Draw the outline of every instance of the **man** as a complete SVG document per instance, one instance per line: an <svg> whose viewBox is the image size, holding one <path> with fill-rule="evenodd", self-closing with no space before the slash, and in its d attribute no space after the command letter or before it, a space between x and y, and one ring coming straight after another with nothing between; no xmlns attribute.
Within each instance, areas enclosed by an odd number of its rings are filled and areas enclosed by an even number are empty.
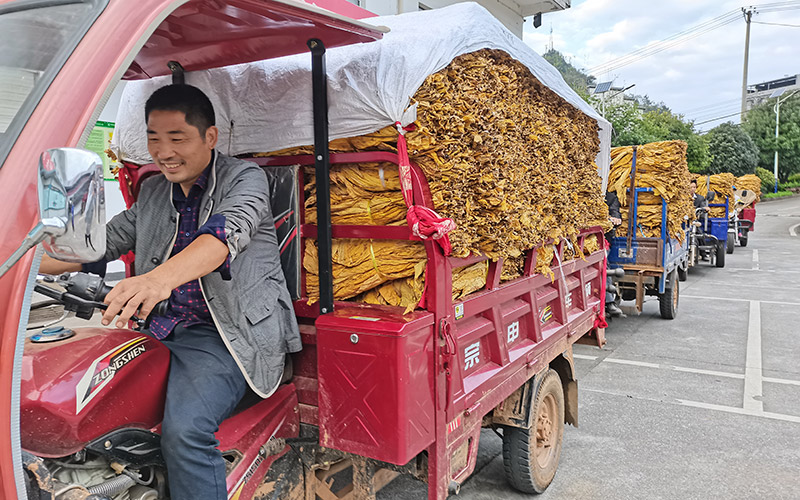
<svg viewBox="0 0 800 500"><path fill-rule="evenodd" d="M696 193L697 187L697 181L693 179L690 182L689 190L692 197L693 203L697 217L703 223L698 227L701 233L705 231L707 224L708 213L710 209L708 205L709 201L713 199L715 195L714 191L709 190L708 195L704 197ZM708 250L700 250L700 256L701 260L708 260L709 258Z"/></svg>
<svg viewBox="0 0 800 500"><path fill-rule="evenodd" d="M700 195L696 193L697 189L697 181L693 179L690 182L689 190L692 198L695 209L702 208L702 212L707 213L709 210L708 203L713 197L709 191L709 195L712 197L707 198Z"/></svg>
<svg viewBox="0 0 800 500"><path fill-rule="evenodd" d="M162 450L167 465L171 499L227 499L224 462L214 436L220 423L231 414L248 387L262 397L269 397L280 383L286 354L301 350L299 333L281 268L278 245L271 213L266 175L257 165L219 154L215 149L218 136L212 104L201 90L188 85L171 85L155 91L145 105L149 153L163 175L144 180L137 203L108 222L106 261L111 261L134 249L136 276L121 281L106 297L107 308L101 323L123 327L134 313L145 319L160 300L169 299L169 313L151 322L150 333L171 349L170 370L162 432ZM80 270L80 265L62 263L49 258L43 260L40 272L53 274Z"/></svg>
<svg viewBox="0 0 800 500"><path fill-rule="evenodd" d="M611 240L615 235L616 228L622 223L621 216L621 206L617 195L615 191L606 191L605 200L609 210L609 220L612 224L612 228L609 232L605 233L605 237L609 244L609 249ZM616 295L617 291L613 281L612 276L607 274L606 283L606 295L605 300L606 310L606 314L611 317L619 317L623 316L623 312L616 303Z"/></svg>

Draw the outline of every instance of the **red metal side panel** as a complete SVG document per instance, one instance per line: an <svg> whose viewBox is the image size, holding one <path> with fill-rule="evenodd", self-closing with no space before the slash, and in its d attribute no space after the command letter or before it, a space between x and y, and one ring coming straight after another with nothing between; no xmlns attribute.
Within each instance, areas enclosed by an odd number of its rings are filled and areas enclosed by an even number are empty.
<svg viewBox="0 0 800 500"><path fill-rule="evenodd" d="M320 445L399 465L405 464L433 442L434 420L434 394L432 369L434 361L433 315L423 312L403 315L400 308L345 306L330 314L322 316L316 322L318 352Z"/></svg>

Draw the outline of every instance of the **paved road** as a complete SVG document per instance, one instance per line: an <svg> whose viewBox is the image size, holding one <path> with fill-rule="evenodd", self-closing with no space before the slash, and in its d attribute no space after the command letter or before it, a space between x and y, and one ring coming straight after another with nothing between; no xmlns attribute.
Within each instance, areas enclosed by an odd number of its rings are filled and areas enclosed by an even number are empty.
<svg viewBox="0 0 800 500"><path fill-rule="evenodd" d="M539 499L726 499L800 499L800 235L800 197L760 204L755 229L746 248L737 247L722 270L705 265L691 269L688 282L682 283L678 317L671 322L660 318L655 297L645 304L643 315L614 321L607 332L607 346L602 350L581 344L575 348L580 391L579 428L566 428L560 467L552 485ZM511 489L504 481L500 439L490 431L483 431L476 473L452 499L475 500L521 499L530 498ZM387 487L378 497L384 500L425 499L425 485L402 477Z"/></svg>

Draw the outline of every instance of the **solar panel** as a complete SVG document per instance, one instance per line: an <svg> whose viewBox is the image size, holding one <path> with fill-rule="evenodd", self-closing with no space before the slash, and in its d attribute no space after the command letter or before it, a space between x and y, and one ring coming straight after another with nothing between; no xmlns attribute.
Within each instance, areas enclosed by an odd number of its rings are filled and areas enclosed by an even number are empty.
<svg viewBox="0 0 800 500"><path fill-rule="evenodd" d="M784 87L785 88L780 88L775 90L770 96L769 98L776 98L781 96L787 89Z"/></svg>
<svg viewBox="0 0 800 500"><path fill-rule="evenodd" d="M597 84L594 91L594 94L604 93L609 91L611 87L613 82L604 82Z"/></svg>

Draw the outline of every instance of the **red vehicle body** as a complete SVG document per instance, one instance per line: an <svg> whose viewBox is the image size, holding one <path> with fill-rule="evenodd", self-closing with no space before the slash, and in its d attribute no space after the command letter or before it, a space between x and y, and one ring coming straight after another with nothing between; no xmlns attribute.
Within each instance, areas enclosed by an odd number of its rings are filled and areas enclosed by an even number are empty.
<svg viewBox="0 0 800 500"><path fill-rule="evenodd" d="M755 203L754 204L741 210L740 217L742 219L748 220L751 222L749 232L753 232L755 227L756 212Z"/></svg>
<svg viewBox="0 0 800 500"><path fill-rule="evenodd" d="M602 336L605 284L605 255L602 228L586 228L578 239L582 248L589 237L596 238L600 248L586 256L565 261L565 243L557 243L552 277L535 273L537 249L529 250L522 277L501 283L502 261L490 263L486 288L454 303L452 299L452 269L481 261L484 257L448 258L434 242L424 241L427 259L425 303L408 315L398 308L336 302L334 311L323 315L303 297L294 303L305 348L294 358L294 377L275 394L228 419L219 431L220 447L268 457L267 466L284 457L282 467L299 467L301 488L276 498L327 498L354 493L366 498L399 473L409 473L428 481L429 499L441 500L464 481L475 467L480 429L485 425L538 429L529 401L542 377L554 369L563 384L564 421L577 423L577 385L570 346L589 331ZM118 78L147 78L168 73L166 61L177 60L189 71L301 52L309 38L323 39L328 47L377 39L381 33L339 18L301 11L275 0L193 1L184 4L155 0L143 0L134 4L112 0L101 10L35 106L0 168L0 210L7 214L0 258L10 254L37 220L35 158L48 147L81 147L96 109ZM72 342L73 351L86 353L79 361L50 361L47 348L28 347L23 359L19 352L31 293L36 270L32 250L0 279L0 424L15 430L18 423L11 397L20 376L12 367L22 366L23 446L40 457L66 456L104 435L129 426L157 431L163 397L165 347L128 330L84 329ZM147 364L146 388L131 392L111 380L100 395L83 402L74 388L81 382L76 374L91 373L107 354L147 343L149 347L128 365L126 377ZM18 444L6 433L0 434L0 498L17 499ZM406 226L331 226L333 238L416 239ZM399 162L396 154L378 153L331 154L331 163ZM126 201L131 202L147 167L124 166L122 178ZM346 491L331 492L327 478L340 470L335 464L352 465L352 488ZM424 174L414 166L412 178L416 205L433 207ZM312 156L253 159L265 167L315 163ZM260 450L254 436L280 436L277 450ZM301 221L299 238L318 238L318 228ZM250 463L237 463L239 477L250 477ZM36 419L42 426L25 433L25 419ZM112 407L137 408L136 412L113 416ZM258 481L253 481L241 498L254 497ZM241 13L262 14L263 22ZM247 16L249 25L230 20Z"/></svg>

